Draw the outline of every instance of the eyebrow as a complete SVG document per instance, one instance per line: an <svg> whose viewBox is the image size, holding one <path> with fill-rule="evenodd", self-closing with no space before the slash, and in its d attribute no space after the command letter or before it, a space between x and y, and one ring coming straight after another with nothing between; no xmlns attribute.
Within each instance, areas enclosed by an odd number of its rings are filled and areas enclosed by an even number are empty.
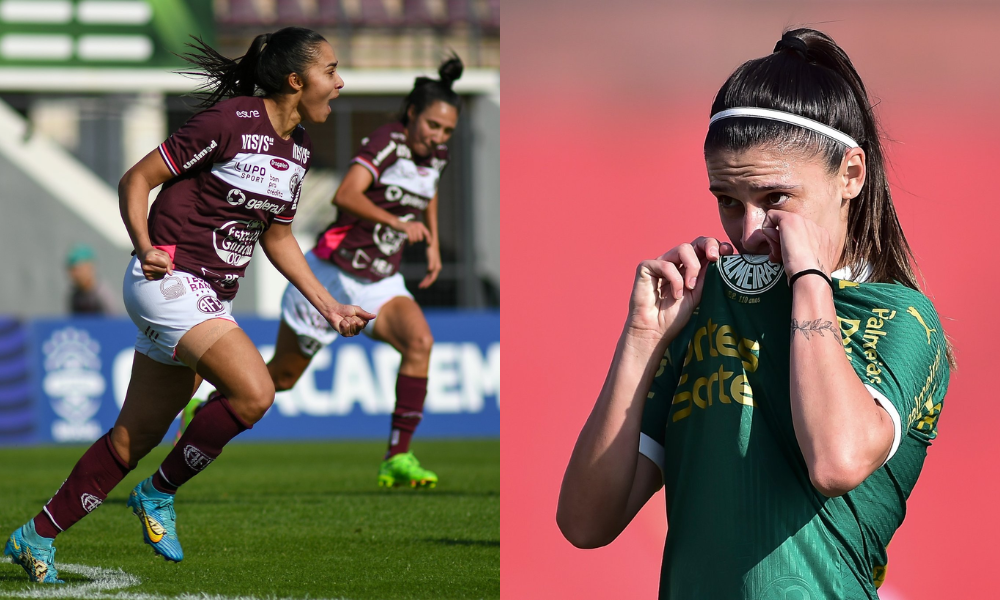
<svg viewBox="0 0 1000 600"><path fill-rule="evenodd" d="M339 64L339 61L335 61L335 62L330 63L326 66L328 67L332 67L336 68Z"/></svg>
<svg viewBox="0 0 1000 600"><path fill-rule="evenodd" d="M750 182L748 185L749 191L756 193L770 191L790 191L800 189L802 186L790 184L772 183L759 184ZM708 191L715 193L722 193L729 191L730 187L720 184L711 184Z"/></svg>

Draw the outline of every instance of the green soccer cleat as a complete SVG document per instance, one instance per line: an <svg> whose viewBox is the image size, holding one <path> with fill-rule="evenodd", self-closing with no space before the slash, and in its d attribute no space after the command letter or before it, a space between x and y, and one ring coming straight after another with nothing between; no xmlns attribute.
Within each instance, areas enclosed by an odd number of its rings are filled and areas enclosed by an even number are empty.
<svg viewBox="0 0 1000 600"><path fill-rule="evenodd" d="M435 488L438 480L436 474L420 466L419 462L411 451L394 455L381 463L378 476L378 486L389 488L408 484L412 488Z"/></svg>
<svg viewBox="0 0 1000 600"><path fill-rule="evenodd" d="M33 520L29 522L11 534L6 543L3 554L9 557L13 563L21 566L34 582L41 583L62 584L63 580L58 579L58 573L54 565L54 557L55 549L50 538L44 538L35 532Z"/></svg>
<svg viewBox="0 0 1000 600"><path fill-rule="evenodd" d="M192 398L181 412L181 421L173 443L176 447L176 445L199 409L207 402L196 398Z"/></svg>

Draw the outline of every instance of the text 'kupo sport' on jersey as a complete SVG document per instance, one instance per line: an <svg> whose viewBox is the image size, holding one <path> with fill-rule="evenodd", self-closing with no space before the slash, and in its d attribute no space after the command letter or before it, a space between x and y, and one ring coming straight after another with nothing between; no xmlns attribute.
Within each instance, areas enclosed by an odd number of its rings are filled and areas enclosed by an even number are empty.
<svg viewBox="0 0 1000 600"><path fill-rule="evenodd" d="M886 547L905 516L906 500L914 487L936 427L949 377L946 341L933 304L921 293L901 285L835 280L834 298L845 355L856 375L897 423L892 457L855 489L841 497L827 498L813 487L795 436L790 407L790 322L792 295L782 266L769 263L766 256L727 255L708 268L702 300L687 326L665 353L644 407L640 452L662 467L669 523L660 586L660 598L795 599L875 599L887 565ZM834 335L815 328L809 335ZM836 396L818 400L834 404Z"/></svg>
<svg viewBox="0 0 1000 600"><path fill-rule="evenodd" d="M374 180L364 195L376 205L405 221L422 219L424 211L436 193L440 176L448 162L448 151L445 145L438 145L429 157L414 156L406 142L405 125L395 121L378 129L371 136L362 140L362 148L352 161L369 170ZM388 226L361 219L342 210L337 218L319 238L314 253L321 258L329 260L351 275L375 282L398 272L406 235Z"/></svg>
<svg viewBox="0 0 1000 600"><path fill-rule="evenodd" d="M159 146L159 154L175 177L164 184L150 210L148 226L152 244L170 253L176 268L209 281L221 300L230 300L236 295L239 277L243 275L260 237L273 223L290 224L296 211L303 178L309 166L311 146L306 130L300 124L287 141L276 134L266 112L263 99L256 97L237 97L219 103L197 114Z"/></svg>

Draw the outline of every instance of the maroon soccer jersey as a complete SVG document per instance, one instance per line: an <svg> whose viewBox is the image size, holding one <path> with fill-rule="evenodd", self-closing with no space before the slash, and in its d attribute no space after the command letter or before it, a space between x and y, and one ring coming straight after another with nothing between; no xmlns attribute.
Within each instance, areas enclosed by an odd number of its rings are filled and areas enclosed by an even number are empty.
<svg viewBox="0 0 1000 600"><path fill-rule="evenodd" d="M420 220L431 199L436 195L440 175L448 163L448 151L446 145L439 145L428 157L415 157L406 143L405 126L395 121L378 129L368 138L362 139L362 148L352 162L362 165L372 173L374 181L365 194L375 205L397 216L403 221ZM406 237L403 233L384 225L361 219L342 210L337 218L320 237L314 251L318 257L329 260L348 273L375 282L398 272Z"/></svg>
<svg viewBox="0 0 1000 600"><path fill-rule="evenodd" d="M286 140L277 135L267 115L263 100L258 97L237 97L219 103L194 116L182 127L159 146L159 152L175 178L165 183L150 210L148 228L152 244L170 253L176 268L203 278L211 284L222 300L233 299L238 289L238 278L243 276L259 238L273 223L288 224L292 222L300 195L302 180L309 166L311 147L308 135L301 125L295 129L290 139Z"/></svg>

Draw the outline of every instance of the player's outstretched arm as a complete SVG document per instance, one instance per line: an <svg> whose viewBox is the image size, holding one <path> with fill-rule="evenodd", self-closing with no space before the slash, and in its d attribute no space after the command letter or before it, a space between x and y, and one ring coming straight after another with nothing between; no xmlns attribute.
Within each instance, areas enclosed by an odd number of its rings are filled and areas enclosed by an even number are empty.
<svg viewBox="0 0 1000 600"><path fill-rule="evenodd" d="M658 467L638 453L641 422L646 399L664 352L688 321L700 300L704 282L702 275L708 262L733 251L731 247L709 238L700 238L693 244L683 244L654 260L642 262L637 268L629 308L629 315L619 340L608 376L574 449L562 483L556 520L565 537L576 546L588 548L602 546L614 540L644 503L662 484Z"/></svg>
<svg viewBox="0 0 1000 600"><path fill-rule="evenodd" d="M145 276L149 280L160 279L167 274L172 274L172 262L170 257L165 251L153 248L149 238L147 223L149 196L151 190L174 177L156 149L148 154L125 173L121 179L118 187L120 212Z"/></svg>
<svg viewBox="0 0 1000 600"><path fill-rule="evenodd" d="M291 226L273 223L261 238L261 245L270 261L286 279L300 291L303 295L341 335L352 336L361 332L374 315L356 306L342 304L336 301L315 277L308 265L297 242L291 233Z"/></svg>
<svg viewBox="0 0 1000 600"><path fill-rule="evenodd" d="M423 223L416 221L403 221L391 213L375 205L365 194L374 181L373 175L361 165L353 164L349 169L341 183L332 201L337 207L365 220L381 224L406 234L410 242L426 241L431 238L431 234Z"/></svg>

